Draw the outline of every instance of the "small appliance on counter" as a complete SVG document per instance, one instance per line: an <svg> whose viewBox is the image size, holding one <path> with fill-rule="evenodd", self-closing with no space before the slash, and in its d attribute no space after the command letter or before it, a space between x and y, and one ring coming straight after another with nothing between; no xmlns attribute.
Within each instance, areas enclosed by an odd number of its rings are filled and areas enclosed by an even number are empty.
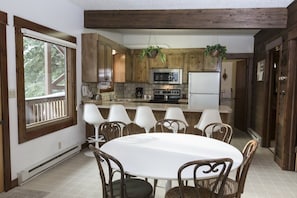
<svg viewBox="0 0 297 198"><path fill-rule="evenodd" d="M143 98L143 88L141 87L136 87L135 96L137 98Z"/></svg>

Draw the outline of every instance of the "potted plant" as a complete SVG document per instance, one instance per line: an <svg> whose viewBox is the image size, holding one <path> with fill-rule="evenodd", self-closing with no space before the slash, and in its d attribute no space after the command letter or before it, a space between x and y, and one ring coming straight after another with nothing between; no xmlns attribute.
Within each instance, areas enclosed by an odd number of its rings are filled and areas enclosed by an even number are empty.
<svg viewBox="0 0 297 198"><path fill-rule="evenodd" d="M146 56L146 57L151 58L155 58L159 55L161 62L164 63L166 62L166 55L160 50L163 49L158 46L154 46L152 45L148 47L144 49L143 49L140 55L141 58L142 56L142 58Z"/></svg>
<svg viewBox="0 0 297 198"><path fill-rule="evenodd" d="M204 51L204 53L207 57L208 56L218 57L222 59L226 58L226 53L227 49L226 46L223 46L219 44L214 44L216 45L207 45Z"/></svg>

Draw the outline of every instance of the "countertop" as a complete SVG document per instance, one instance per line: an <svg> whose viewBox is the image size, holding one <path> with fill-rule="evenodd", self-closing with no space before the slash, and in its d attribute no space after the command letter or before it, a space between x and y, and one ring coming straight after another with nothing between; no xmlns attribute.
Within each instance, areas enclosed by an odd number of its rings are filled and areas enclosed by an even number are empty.
<svg viewBox="0 0 297 198"><path fill-rule="evenodd" d="M179 107L185 112L202 112L204 109L199 108L191 107L187 104L186 103L186 99L181 99L180 104L176 104L156 103L149 103L149 99L138 99L132 98L130 99L126 98L124 99L118 99L111 101L106 101L86 100L82 102L85 103L92 103L96 104L99 108L108 108L113 104L120 104L124 105L126 109L134 110L139 106L149 106L155 111L165 111L167 107ZM233 111L232 110L229 106L221 105L220 104L219 109L220 113L230 113Z"/></svg>

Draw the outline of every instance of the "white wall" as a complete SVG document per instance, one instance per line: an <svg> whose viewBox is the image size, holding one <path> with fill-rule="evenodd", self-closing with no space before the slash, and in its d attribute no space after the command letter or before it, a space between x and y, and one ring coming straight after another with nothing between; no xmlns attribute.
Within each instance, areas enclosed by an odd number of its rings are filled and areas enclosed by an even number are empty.
<svg viewBox="0 0 297 198"><path fill-rule="evenodd" d="M84 123L81 118L82 112L81 106L78 106L78 125L70 127L42 137L32 140L22 144L18 144L17 108L16 97L16 74L15 51L15 45L13 19L14 15L74 36L77 38L77 104L80 104L81 98L81 33L95 30L83 29L83 10L65 0L53 0L49 1L41 0L38 1L34 0L19 1L9 0L2 0L0 10L8 13L7 39L8 53L8 83L9 89L10 131L12 178L13 179L17 178L17 173L22 170L60 151L58 148L58 142L62 142L62 149L80 143L84 142L85 131L84 127ZM241 35L223 36L193 35L175 36L161 35L155 35L155 37L152 41L166 45L171 48L202 48L208 45L218 43L226 45L229 53L248 53L253 52L253 37ZM112 33L104 31L98 31L103 35L115 41L123 44L132 48L142 48L148 45L149 35L136 35L130 34L122 35L118 33Z"/></svg>
<svg viewBox="0 0 297 198"><path fill-rule="evenodd" d="M249 35L168 35L154 34L153 36L147 35L125 34L123 38L123 45L124 45L130 48L139 49L144 48L151 44L155 45L155 44L160 46L164 48L168 47L169 48L204 48L208 45L219 43L227 47L227 53L253 53L254 49L254 37Z"/></svg>
<svg viewBox="0 0 297 198"><path fill-rule="evenodd" d="M76 125L36 139L27 142L22 144L18 144L17 108L16 97L16 74L15 51L15 44L13 20L14 15L31 21L69 34L76 37L78 46L77 51L77 104L80 104L81 96L81 34L83 30L83 10L80 8L68 2L68 0L53 0L49 1L41 0L38 1L34 0L19 1L11 0L2 0L1 3L0 10L6 12L8 15L7 38L8 54L8 84L10 96L9 97L10 134L12 179L16 179L18 172L60 151L58 148L58 142L62 142L62 149L84 142L85 138L84 124L81 120L81 107L78 108L78 124Z"/></svg>

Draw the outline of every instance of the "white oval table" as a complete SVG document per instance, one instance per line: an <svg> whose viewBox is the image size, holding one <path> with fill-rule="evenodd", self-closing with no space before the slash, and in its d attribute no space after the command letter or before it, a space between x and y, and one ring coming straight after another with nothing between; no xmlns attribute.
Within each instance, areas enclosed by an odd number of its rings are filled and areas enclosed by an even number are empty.
<svg viewBox="0 0 297 198"><path fill-rule="evenodd" d="M243 161L243 157L241 153L238 149L231 145L218 140L201 136L188 134L162 133L150 133L146 134L139 134L126 136L114 139L104 144L100 149L113 156L119 160L123 166L125 172L129 174L147 178L170 180L177 180L177 173L180 166L187 162L197 160L223 158L231 158L233 161L233 165L231 170L238 168ZM184 175L185 180L192 177L190 170L188 175ZM170 181L166 187L168 189L172 186ZM201 180L206 176L200 175Z"/></svg>

